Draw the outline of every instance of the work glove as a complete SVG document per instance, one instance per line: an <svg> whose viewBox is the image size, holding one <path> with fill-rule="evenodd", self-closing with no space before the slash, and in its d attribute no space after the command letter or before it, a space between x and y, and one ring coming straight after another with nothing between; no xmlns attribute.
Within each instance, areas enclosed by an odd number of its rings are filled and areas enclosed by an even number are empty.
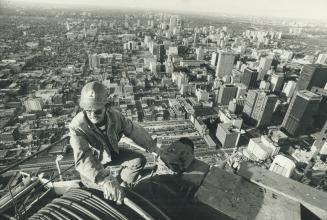
<svg viewBox="0 0 327 220"><path fill-rule="evenodd" d="M104 198L107 199L111 200L115 202L119 205L122 204L123 201L125 197L125 193L123 188L120 185L116 178L111 176L109 176L99 183L99 184L102 189L104 194Z"/></svg>

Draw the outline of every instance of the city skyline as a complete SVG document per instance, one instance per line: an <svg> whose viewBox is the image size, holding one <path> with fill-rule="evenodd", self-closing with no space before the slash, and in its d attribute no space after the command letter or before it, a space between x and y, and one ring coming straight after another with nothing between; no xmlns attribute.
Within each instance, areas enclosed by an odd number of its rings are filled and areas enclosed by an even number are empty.
<svg viewBox="0 0 327 220"><path fill-rule="evenodd" d="M216 16L223 14L232 15L268 17L311 19L309 20L322 20L327 21L327 15L324 10L327 8L327 2L323 0L315 0L311 1L303 0L291 0L286 3L282 0L275 0L273 6L269 0L247 0L246 2L239 0L234 1L212 0L196 1L198 0L172 0L162 1L140 0L123 0L118 2L111 0L107 1L95 0L91 1L87 0L19 0L2 0L2 4L10 4L19 6L21 4L36 4L39 6L52 5L66 7L86 7L84 6L94 7L94 6L114 9L118 8L141 9L158 10L179 11L191 13L206 13L207 15Z"/></svg>
<svg viewBox="0 0 327 220"><path fill-rule="evenodd" d="M304 1L289 1L286 6L281 0L272 2L255 0L226 2L205 0L201 2L193 0L159 2L147 0L95 1L59 0L27 0L24 4L15 0L0 0L0 153L0 219L156 219L160 220L201 219L274 219L278 220L327 219L327 22L297 19L294 15L301 10L304 17L322 10L326 4L317 0L310 1L321 8L316 10ZM290 19L230 15L240 13L254 15L267 12L290 15ZM122 200L120 206L116 204L118 197ZM207 9L210 13L198 13Z"/></svg>

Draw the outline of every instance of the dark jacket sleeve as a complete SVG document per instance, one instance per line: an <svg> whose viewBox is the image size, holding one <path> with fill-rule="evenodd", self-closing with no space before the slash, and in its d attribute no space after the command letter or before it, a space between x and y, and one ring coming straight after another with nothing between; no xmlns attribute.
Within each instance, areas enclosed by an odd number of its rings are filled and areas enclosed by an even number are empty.
<svg viewBox="0 0 327 220"><path fill-rule="evenodd" d="M125 117L120 113L119 112L122 126L122 130L125 136L129 137L131 139L138 145L146 150L150 152L156 152L157 150L156 144L155 142L147 131L141 126L135 122L133 122Z"/></svg>

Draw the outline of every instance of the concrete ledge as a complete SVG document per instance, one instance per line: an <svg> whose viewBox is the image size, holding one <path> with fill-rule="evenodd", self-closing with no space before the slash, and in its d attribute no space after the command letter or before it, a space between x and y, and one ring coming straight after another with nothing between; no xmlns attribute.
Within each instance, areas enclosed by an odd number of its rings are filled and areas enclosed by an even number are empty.
<svg viewBox="0 0 327 220"><path fill-rule="evenodd" d="M248 180L264 188L272 191L287 198L291 199L300 203L309 210L316 215L322 219L327 219L327 193L320 191L296 181L282 176L268 170L245 163L242 163L238 174Z"/></svg>
<svg viewBox="0 0 327 220"><path fill-rule="evenodd" d="M272 220L270 219L279 220L296 220L301 219L301 204L293 200L281 195L279 195L268 189L262 188L242 177L225 171L214 166L209 172L195 195L195 199L200 203L208 206L228 216L233 219L242 220Z"/></svg>

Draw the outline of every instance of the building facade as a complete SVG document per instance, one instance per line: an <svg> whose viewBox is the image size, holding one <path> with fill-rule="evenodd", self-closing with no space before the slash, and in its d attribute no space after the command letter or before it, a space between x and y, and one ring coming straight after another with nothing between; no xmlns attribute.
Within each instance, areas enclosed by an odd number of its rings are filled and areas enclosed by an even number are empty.
<svg viewBox="0 0 327 220"><path fill-rule="evenodd" d="M313 123L314 118L317 114L322 97L312 92L305 90L299 90L293 97L287 111L283 121L282 126L286 131L288 133L294 136L305 134L307 134Z"/></svg>

